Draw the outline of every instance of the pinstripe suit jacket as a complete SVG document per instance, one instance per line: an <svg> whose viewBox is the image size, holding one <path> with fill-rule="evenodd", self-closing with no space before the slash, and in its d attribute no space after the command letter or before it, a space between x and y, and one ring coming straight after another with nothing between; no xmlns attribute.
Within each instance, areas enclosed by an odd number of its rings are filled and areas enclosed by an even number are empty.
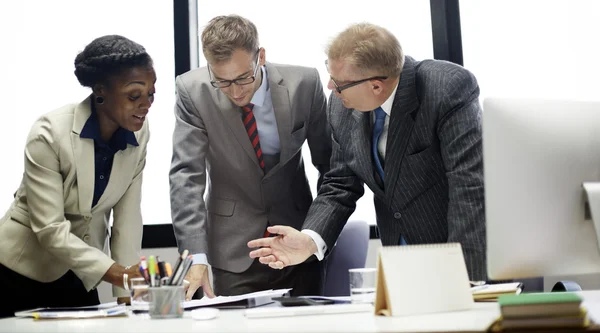
<svg viewBox="0 0 600 333"><path fill-rule="evenodd" d="M378 227L383 245L398 245L401 234L408 244L458 242L462 245L469 274L472 280L486 280L486 237L485 233L481 119L481 108L478 100L479 88L475 78L469 71L457 65L443 61L429 60L418 62L407 56L393 103L386 146L385 173L385 188L375 177L371 147L371 112L365 113L345 108L339 98L331 94L328 113L332 134L332 149L331 170L326 174L318 196L311 206L303 228L313 230L320 234L331 250L345 223L355 208L356 201L363 195L365 182L373 192Z"/></svg>

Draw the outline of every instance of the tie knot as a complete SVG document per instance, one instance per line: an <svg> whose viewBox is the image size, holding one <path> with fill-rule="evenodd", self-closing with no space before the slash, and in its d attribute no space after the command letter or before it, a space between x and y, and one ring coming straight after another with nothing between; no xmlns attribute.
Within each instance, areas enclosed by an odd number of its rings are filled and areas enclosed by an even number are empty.
<svg viewBox="0 0 600 333"><path fill-rule="evenodd" d="M379 107L374 110L376 118L376 119L380 120L385 118L386 114L384 110L380 107Z"/></svg>
<svg viewBox="0 0 600 333"><path fill-rule="evenodd" d="M249 112L253 110L254 105L253 103L249 103L241 109L245 110L243 111Z"/></svg>

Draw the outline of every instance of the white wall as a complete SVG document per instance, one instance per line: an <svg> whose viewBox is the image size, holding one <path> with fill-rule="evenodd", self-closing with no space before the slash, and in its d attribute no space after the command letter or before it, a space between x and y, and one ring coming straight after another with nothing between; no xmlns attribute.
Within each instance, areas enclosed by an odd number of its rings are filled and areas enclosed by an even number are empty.
<svg viewBox="0 0 600 333"><path fill-rule="evenodd" d="M480 84L482 97L493 96L594 99L600 99L598 79L600 75L600 64L598 57L600 46L597 39L600 28L600 2L592 0L490 0L486 1L472 0L460 0L460 13L462 25L462 39L465 67L474 72Z"/></svg>
<svg viewBox="0 0 600 333"><path fill-rule="evenodd" d="M171 139L173 127L174 80L173 1L155 0L104 0L100 2L87 0L22 1L0 2L0 39L2 43L0 50L0 136L2 160L14 163L2 163L0 176L0 217L9 206L20 183L23 170L23 151L26 137L34 121L43 114L66 104L78 103L91 92L86 88L81 87L73 73L75 56L93 39L108 34L120 34L142 44L153 58L158 79L156 85L156 98L148 117L151 133L144 176L142 211L145 223L170 223L168 173L171 155Z"/></svg>

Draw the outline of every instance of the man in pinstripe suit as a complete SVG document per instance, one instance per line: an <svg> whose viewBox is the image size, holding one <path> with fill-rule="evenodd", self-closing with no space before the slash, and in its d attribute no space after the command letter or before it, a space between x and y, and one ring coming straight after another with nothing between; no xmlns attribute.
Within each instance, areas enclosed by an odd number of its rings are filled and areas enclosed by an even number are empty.
<svg viewBox="0 0 600 333"><path fill-rule="evenodd" d="M259 257L261 263L277 268L298 264L314 254L319 260L333 247L345 223L354 210L356 201L364 194L364 182L372 189L381 241L385 245L461 242L471 280L486 280L486 233L484 217L484 199L481 126L481 109L478 100L479 88L475 78L469 71L455 64L435 60L417 61L404 55L399 42L389 31L372 24L356 24L343 31L328 47L328 70L331 76L328 86L333 92L330 97L328 115L332 133L333 152L330 171L326 175L318 196L311 206L301 232L282 226L273 226L268 230L281 236L274 238L264 238L248 242L250 248L263 247L250 253L250 257Z"/></svg>

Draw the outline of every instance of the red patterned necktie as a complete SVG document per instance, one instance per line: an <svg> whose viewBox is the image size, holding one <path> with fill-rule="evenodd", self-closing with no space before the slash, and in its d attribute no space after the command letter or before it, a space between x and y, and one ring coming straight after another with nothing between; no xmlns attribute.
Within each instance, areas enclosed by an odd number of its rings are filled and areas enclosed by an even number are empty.
<svg viewBox="0 0 600 333"><path fill-rule="evenodd" d="M264 162L258 134L256 121L252 109L253 111L254 104L250 103L242 108L243 112L242 119L244 125L251 143L258 159L259 164L263 171L264 171L265 166Z"/></svg>
<svg viewBox="0 0 600 333"><path fill-rule="evenodd" d="M244 125L251 143L258 159L259 164L264 172L264 162L258 134L256 121L252 109L253 111L254 104L250 103L242 108L243 112L242 119ZM269 232L265 230L264 237L270 237L271 235Z"/></svg>

